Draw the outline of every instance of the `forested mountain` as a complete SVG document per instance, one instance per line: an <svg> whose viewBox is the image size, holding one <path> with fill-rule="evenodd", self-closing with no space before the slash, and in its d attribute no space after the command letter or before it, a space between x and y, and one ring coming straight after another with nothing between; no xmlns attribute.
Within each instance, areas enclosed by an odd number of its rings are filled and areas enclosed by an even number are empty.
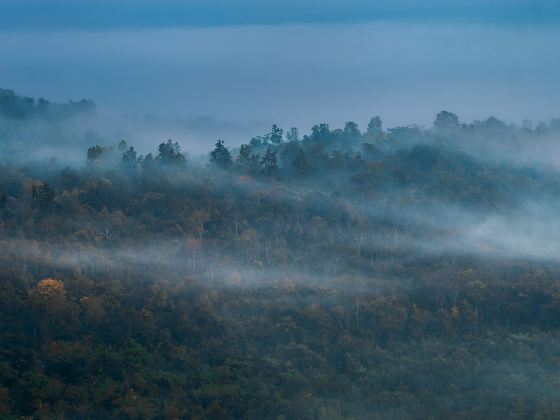
<svg viewBox="0 0 560 420"><path fill-rule="evenodd" d="M294 128L285 131L278 126L234 149L220 139L201 165L172 140L163 141L150 153L140 156L131 140L114 139L113 145L91 143L78 164L63 167L45 157L43 164L26 165L4 152L0 160L0 418L288 418L323 419L528 418L551 419L560 417L560 338L560 269L557 214L560 178L553 153L560 130L560 121L517 127L494 118L465 124L454 114L443 110L430 128L411 126L384 129L380 117L374 117L363 131L352 121L339 130L320 123L303 136ZM91 101L72 103L41 112L43 104L0 91L0 109L5 119L60 118L60 113L93 110Z"/></svg>

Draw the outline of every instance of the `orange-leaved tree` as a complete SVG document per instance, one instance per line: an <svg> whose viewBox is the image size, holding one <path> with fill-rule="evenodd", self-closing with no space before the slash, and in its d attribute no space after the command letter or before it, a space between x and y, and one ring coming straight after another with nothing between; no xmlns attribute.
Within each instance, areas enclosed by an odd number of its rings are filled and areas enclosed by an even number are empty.
<svg viewBox="0 0 560 420"><path fill-rule="evenodd" d="M49 341L53 328L58 320L62 317L65 311L67 302L66 292L62 281L52 278L48 278L41 281L34 287L28 291L29 300L35 312L34 334L36 334L39 326L44 332L44 337L47 342Z"/></svg>

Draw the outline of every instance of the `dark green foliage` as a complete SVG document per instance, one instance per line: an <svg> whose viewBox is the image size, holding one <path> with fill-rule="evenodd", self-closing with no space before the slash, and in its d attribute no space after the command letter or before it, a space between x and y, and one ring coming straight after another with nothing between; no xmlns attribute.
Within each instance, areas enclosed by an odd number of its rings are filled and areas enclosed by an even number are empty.
<svg viewBox="0 0 560 420"><path fill-rule="evenodd" d="M252 153L251 152L251 146L247 144L242 144L240 147L239 154L237 158L237 162L240 166L245 167L251 162Z"/></svg>
<svg viewBox="0 0 560 420"><path fill-rule="evenodd" d="M183 165L186 161L185 156L181 152L181 148L179 144L170 139L165 143L161 143L158 148L159 153L157 157L158 162L161 166L168 167L174 167Z"/></svg>
<svg viewBox="0 0 560 420"><path fill-rule="evenodd" d="M266 176L272 176L276 174L278 170L277 157L277 151L269 147L261 160L261 173Z"/></svg>
<svg viewBox="0 0 560 420"><path fill-rule="evenodd" d="M241 144L238 155L236 161L237 166L242 172L253 175L259 172L259 166L260 156L252 153L252 147L248 144Z"/></svg>
<svg viewBox="0 0 560 420"><path fill-rule="evenodd" d="M249 145L256 150L257 149L268 144L268 139L265 137L267 136L259 136L251 138Z"/></svg>
<svg viewBox="0 0 560 420"><path fill-rule="evenodd" d="M311 138L314 140L327 140L330 136L331 132L330 131L329 125L324 123L321 123L321 124L313 126L311 132Z"/></svg>
<svg viewBox="0 0 560 420"><path fill-rule="evenodd" d="M367 134L370 135L377 135L381 133L382 133L382 121L380 117L376 116L371 118L368 124L367 130Z"/></svg>
<svg viewBox="0 0 560 420"><path fill-rule="evenodd" d="M150 153L145 156L142 156L138 158L138 160L140 164L142 169L145 173L149 173L154 171L157 167L157 161L151 153Z"/></svg>
<svg viewBox="0 0 560 420"><path fill-rule="evenodd" d="M352 138L359 138L361 134L356 123L350 121L345 123L344 132L346 135Z"/></svg>
<svg viewBox="0 0 560 420"><path fill-rule="evenodd" d="M218 140L215 146L215 148L210 154L210 164L214 165L219 168L224 169L229 169L233 163L230 151L224 144L224 140ZM245 162L248 162L249 157L248 159L245 155L243 158ZM244 153L248 151L245 149ZM249 151L250 154L250 148Z"/></svg>
<svg viewBox="0 0 560 420"><path fill-rule="evenodd" d="M87 151L87 158L88 162L92 163L97 161L100 160L104 153L106 149L98 145L90 147Z"/></svg>
<svg viewBox="0 0 560 420"><path fill-rule="evenodd" d="M283 142L283 130L278 127L277 125L272 125L272 130L270 134L270 143L277 145Z"/></svg>
<svg viewBox="0 0 560 420"><path fill-rule="evenodd" d="M456 129L460 127L459 119L458 119L457 115L451 112L446 111L442 111L438 113L434 122L434 127L441 129Z"/></svg>
<svg viewBox="0 0 560 420"><path fill-rule="evenodd" d="M135 166L137 162L137 153L132 145L128 149L123 152L122 157L122 162L127 165L131 166Z"/></svg>
<svg viewBox="0 0 560 420"><path fill-rule="evenodd" d="M337 417L370 418L372 413L400 418L491 418L548 413L555 418L560 409L556 404L559 315L557 282L558 265L503 259L410 255L392 244L390 248L360 246L351 233L358 229L366 235L394 235L391 221L371 217L365 226L348 202L330 200L319 192L294 200L279 200L236 187L225 179L215 187L195 179L181 185L169 185L164 171L148 189L137 185L133 190L118 177L91 179L66 192L64 213L30 221L21 227L16 219L7 218L0 232L0 241L9 245L0 256L0 374L2 415L103 418L278 417L296 418ZM427 155L439 162L449 157L415 149L403 154L403 161L424 172ZM64 290L37 294L40 280L56 275ZM113 234L109 243L98 235L111 218ZM23 228L28 241L14 240L14 231ZM8 178L23 175L3 167ZM232 221L239 214L238 234ZM100 200L94 207L88 194ZM202 240L193 240L202 228Z"/></svg>
<svg viewBox="0 0 560 420"><path fill-rule="evenodd" d="M289 142L296 142L300 140L299 136L299 132L297 128L295 127L291 127L286 134L287 140Z"/></svg>

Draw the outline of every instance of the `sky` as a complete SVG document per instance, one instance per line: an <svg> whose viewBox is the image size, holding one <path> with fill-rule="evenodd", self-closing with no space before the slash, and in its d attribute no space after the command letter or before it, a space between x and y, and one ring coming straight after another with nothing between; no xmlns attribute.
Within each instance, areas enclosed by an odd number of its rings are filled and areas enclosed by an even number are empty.
<svg viewBox="0 0 560 420"><path fill-rule="evenodd" d="M215 26L255 24L259 25L305 23L349 23L388 20L415 22L434 22L513 24L529 25L556 24L560 19L560 5L554 0L375 0L210 0L0 0L0 27L13 29L110 28L149 28L177 26Z"/></svg>
<svg viewBox="0 0 560 420"><path fill-rule="evenodd" d="M306 133L315 122L326 122L337 127L352 119L364 127L371 116L380 115L388 127L413 123L429 126L438 111L445 109L456 112L464 122L493 115L516 124L527 118L536 121L557 117L560 81L554 70L559 68L560 54L555 53L560 42L560 6L553 1L521 0L392 1L336 0L238 0L136 1L75 0L0 0L0 87L13 89L21 94L58 100L93 98L102 112L114 115L151 113L168 119L206 117L243 128L243 136L254 127L255 135L266 125L278 122L282 127L296 126Z"/></svg>

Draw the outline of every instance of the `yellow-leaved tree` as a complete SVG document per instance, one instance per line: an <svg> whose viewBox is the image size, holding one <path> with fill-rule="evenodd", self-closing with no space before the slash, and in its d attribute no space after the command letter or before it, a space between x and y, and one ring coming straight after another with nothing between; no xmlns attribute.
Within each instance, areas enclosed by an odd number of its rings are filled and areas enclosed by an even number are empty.
<svg viewBox="0 0 560 420"><path fill-rule="evenodd" d="M48 342L50 338L57 321L63 316L66 309L67 300L66 293L63 282L52 278L48 278L41 281L34 287L28 291L29 300L35 312L34 335L36 335L39 327L44 334L44 339Z"/></svg>

